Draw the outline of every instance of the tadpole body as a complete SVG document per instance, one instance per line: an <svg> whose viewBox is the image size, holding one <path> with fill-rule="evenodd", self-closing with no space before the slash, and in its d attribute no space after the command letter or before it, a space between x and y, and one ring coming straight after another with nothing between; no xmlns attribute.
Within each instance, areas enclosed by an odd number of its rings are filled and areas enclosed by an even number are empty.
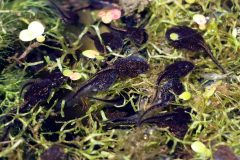
<svg viewBox="0 0 240 160"><path fill-rule="evenodd" d="M160 74L157 80L156 85L156 90L152 103L152 105L144 112L143 113L139 119L139 123L143 118L144 116L153 110L157 108L162 108L166 107L169 103L175 99L175 95L179 95L184 91L184 87L181 81L180 82L180 78L185 76L194 69L194 64L188 61L177 61L167 66ZM167 79L166 83L164 85L160 86L161 83L163 79Z"/></svg>
<svg viewBox="0 0 240 160"><path fill-rule="evenodd" d="M195 68L193 67L195 67L193 63L188 61L177 61L169 65L165 68L163 72L161 72L157 80L156 85L159 85L160 83L163 79L180 78L185 76Z"/></svg>
<svg viewBox="0 0 240 160"><path fill-rule="evenodd" d="M140 46L145 43L146 43L148 39L148 35L145 29L140 27L139 28L135 27L133 27L119 28L111 25L107 25L112 32L115 33L119 33L124 37L130 39L136 46Z"/></svg>
<svg viewBox="0 0 240 160"><path fill-rule="evenodd" d="M154 101L153 100L154 104L159 103L164 103L166 104L175 99L175 95L173 94L180 95L183 91L184 93L184 87L180 80L181 79L175 78L168 80L160 89L157 95L156 96L155 100Z"/></svg>
<svg viewBox="0 0 240 160"><path fill-rule="evenodd" d="M95 46L99 52L100 52L104 53L105 49L105 46L109 46L112 50L117 50L122 48L124 44L124 39L121 34L117 33L107 32L100 34L103 42L103 45L100 41L97 35L91 35L89 32L88 35L94 42Z"/></svg>
<svg viewBox="0 0 240 160"><path fill-rule="evenodd" d="M25 104L23 108L36 105L36 104L41 102L46 101L50 94L53 89L60 86L61 85L65 82L67 81L67 77L63 76L61 72L57 71L56 72L54 71L48 75L48 77L34 81L30 81L31 86L28 88L24 95L24 100ZM25 84L23 88L24 89L27 84Z"/></svg>
<svg viewBox="0 0 240 160"><path fill-rule="evenodd" d="M73 98L75 98L77 96L85 96L93 93L97 93L97 92L106 90L115 82L118 77L118 75L115 69L109 68L95 74L92 78L87 81L82 85L80 87L74 95Z"/></svg>
<svg viewBox="0 0 240 160"><path fill-rule="evenodd" d="M119 76L120 77L130 77L132 78L137 76L142 73L146 72L149 68L149 66L145 59L137 56L130 56L126 58L121 58L115 61L113 65Z"/></svg>
<svg viewBox="0 0 240 160"><path fill-rule="evenodd" d="M208 55L216 65L222 72L222 73L226 73L225 69L221 66L217 60L213 55L210 49L206 43L205 42L202 36L197 31L186 26L175 26L173 27L168 29L166 32L165 36L170 45L171 45L176 48L180 49L184 49L192 51L198 51L202 50L206 53L208 54Z"/></svg>
<svg viewBox="0 0 240 160"><path fill-rule="evenodd" d="M159 86L162 80L165 79L178 79L185 76L195 68L193 67L195 67L193 63L188 61L177 61L167 66L160 74L157 80L156 85L156 91L155 95L153 99L153 103L155 101L159 93ZM172 80L174 81L169 81L169 85L171 84L180 83L176 81L178 80ZM174 87L174 85L171 86Z"/></svg>

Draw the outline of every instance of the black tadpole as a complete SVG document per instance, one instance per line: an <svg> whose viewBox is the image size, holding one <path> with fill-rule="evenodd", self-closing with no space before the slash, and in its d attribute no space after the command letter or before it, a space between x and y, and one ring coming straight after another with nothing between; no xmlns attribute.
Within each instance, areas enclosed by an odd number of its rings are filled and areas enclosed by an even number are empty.
<svg viewBox="0 0 240 160"><path fill-rule="evenodd" d="M208 55L216 65L224 74L226 73L225 69L221 66L217 60L213 55L210 49L206 43L205 42L203 38L197 31L186 26L175 26L173 27L168 29L166 32L165 36L168 41L173 47L181 49L186 49L192 51L197 51L204 50L204 52L208 54Z"/></svg>
<svg viewBox="0 0 240 160"><path fill-rule="evenodd" d="M178 79L185 76L195 68L193 67L195 67L193 63L188 61L177 61L167 66L160 74L157 80L156 85L157 86L155 95L153 99L153 103L156 100L159 92L159 86L162 80L165 79ZM175 80L173 81L169 81L168 84L174 84L178 81ZM176 86L175 88L177 88Z"/></svg>

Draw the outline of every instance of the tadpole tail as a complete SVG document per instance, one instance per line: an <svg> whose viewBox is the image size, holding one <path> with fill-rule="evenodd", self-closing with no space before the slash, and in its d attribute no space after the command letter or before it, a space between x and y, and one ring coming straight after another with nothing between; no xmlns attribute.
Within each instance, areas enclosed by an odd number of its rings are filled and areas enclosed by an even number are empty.
<svg viewBox="0 0 240 160"><path fill-rule="evenodd" d="M143 119L145 115L149 113L151 111L157 108L163 108L168 104L164 103L160 102L161 103L156 103L149 107L151 108L148 109L144 112L143 113L139 118L137 124L138 127L141 126L142 123L144 119Z"/></svg>
<svg viewBox="0 0 240 160"><path fill-rule="evenodd" d="M157 98L159 91L159 87L160 83L164 78L165 74L164 73L166 72L162 72L160 76L158 78L155 85L156 85L155 89L156 87L156 93L155 91L154 97L152 101L153 104Z"/></svg>
<svg viewBox="0 0 240 160"><path fill-rule="evenodd" d="M91 96L87 96L88 98L103 102L107 104L114 105L121 105L119 104L118 103L118 99L110 99L112 100L104 99L100 98Z"/></svg>
<svg viewBox="0 0 240 160"><path fill-rule="evenodd" d="M204 50L210 57L212 60L221 71L224 75L225 74L227 73L225 69L222 67L218 61L213 55L210 49L209 50L209 46L208 48L205 44L200 43L201 46Z"/></svg>

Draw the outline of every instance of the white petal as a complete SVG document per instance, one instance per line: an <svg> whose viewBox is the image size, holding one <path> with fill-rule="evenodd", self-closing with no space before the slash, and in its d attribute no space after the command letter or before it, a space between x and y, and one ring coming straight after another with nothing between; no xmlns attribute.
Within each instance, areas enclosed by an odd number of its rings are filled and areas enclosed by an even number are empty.
<svg viewBox="0 0 240 160"><path fill-rule="evenodd" d="M42 35L44 33L44 29L45 29L44 25L38 21L34 21L30 23L28 27L28 30L32 32L34 34L35 38Z"/></svg>
<svg viewBox="0 0 240 160"><path fill-rule="evenodd" d="M19 39L23 41L33 41L31 40L35 39L35 37L32 32L27 29L23 30L22 30L19 35Z"/></svg>
<svg viewBox="0 0 240 160"><path fill-rule="evenodd" d="M195 14L193 17L193 21L200 25L203 25L207 23L206 17L203 15L199 14Z"/></svg>

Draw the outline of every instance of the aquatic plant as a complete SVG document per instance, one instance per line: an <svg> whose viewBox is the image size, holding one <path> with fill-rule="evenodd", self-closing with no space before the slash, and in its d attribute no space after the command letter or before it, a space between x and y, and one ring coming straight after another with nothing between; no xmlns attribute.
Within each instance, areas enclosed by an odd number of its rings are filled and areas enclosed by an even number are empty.
<svg viewBox="0 0 240 160"><path fill-rule="evenodd" d="M0 5L0 142L0 157L4 159L134 159L202 159L206 155L209 159L220 158L235 158L239 156L239 97L240 71L239 54L240 42L238 14L240 7L238 1L234 0L212 1L176 0L156 0L152 1L144 0L121 0L117 2L92 0L87 1L69 0L60 1L32 0L1 0ZM45 30L44 35L46 39L42 42L30 41L24 42L19 39L19 33L27 28L32 21L38 21L44 24ZM177 39L182 36L182 29L166 39L165 33L176 26L184 26L197 38L180 44L180 50L170 43L167 39ZM109 24L103 24L97 15L100 10L110 10L116 8L121 9L121 18L113 21ZM203 54L189 52L202 52L202 46L197 43L199 39L211 49L211 53L228 72L227 74L220 74L217 67ZM206 22L203 31L195 15L204 15ZM155 103L159 107L153 112L148 112ZM25 111L20 107L25 104L29 104ZM149 113L141 118L145 111ZM196 142L201 142L196 148ZM184 65L175 65L182 62ZM200 28L201 34L197 31ZM191 148L194 143L195 147Z"/></svg>

